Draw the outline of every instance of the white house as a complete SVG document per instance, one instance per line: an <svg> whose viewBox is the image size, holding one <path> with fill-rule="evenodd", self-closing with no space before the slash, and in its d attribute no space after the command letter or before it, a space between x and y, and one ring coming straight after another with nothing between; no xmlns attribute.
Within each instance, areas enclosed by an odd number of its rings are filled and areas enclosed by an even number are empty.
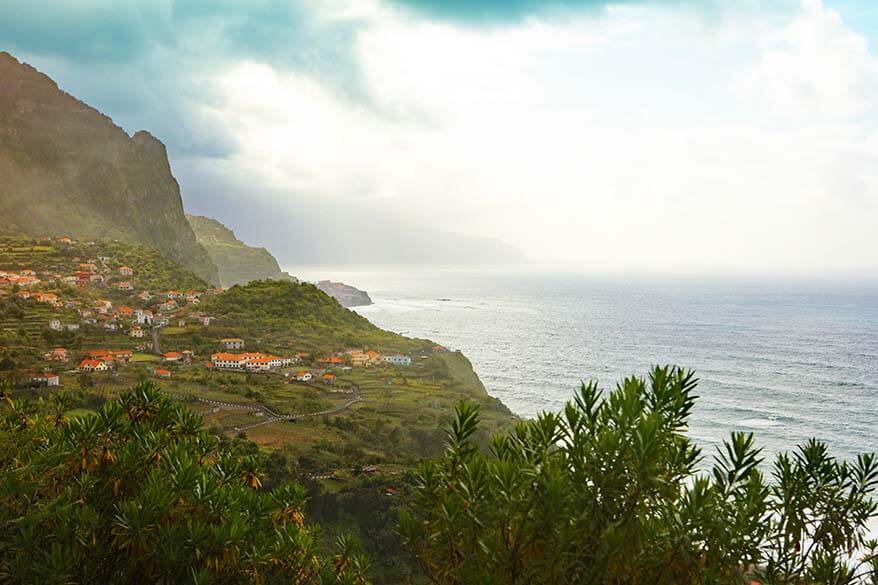
<svg viewBox="0 0 878 585"><path fill-rule="evenodd" d="M109 365L105 361L90 359L84 359L79 365L77 369L82 372L108 371Z"/></svg>
<svg viewBox="0 0 878 585"><path fill-rule="evenodd" d="M62 326L61 321L57 319L54 319L49 322L49 328L52 330L57 331L61 331L63 327Z"/></svg>
<svg viewBox="0 0 878 585"><path fill-rule="evenodd" d="M384 363L393 365L402 366L410 366L412 362L411 356L406 355L397 354L393 355L385 355L381 358Z"/></svg>
<svg viewBox="0 0 878 585"><path fill-rule="evenodd" d="M217 353L211 355L211 361L216 368L225 369L240 369L245 367L246 360L245 357L236 354L222 353Z"/></svg>
<svg viewBox="0 0 878 585"><path fill-rule="evenodd" d="M244 340L239 338L226 338L219 341L226 349L234 350L235 349L244 349Z"/></svg>
<svg viewBox="0 0 878 585"><path fill-rule="evenodd" d="M60 386L60 379L59 375L53 374L38 374L31 377L31 381L35 383L44 384L47 386Z"/></svg>

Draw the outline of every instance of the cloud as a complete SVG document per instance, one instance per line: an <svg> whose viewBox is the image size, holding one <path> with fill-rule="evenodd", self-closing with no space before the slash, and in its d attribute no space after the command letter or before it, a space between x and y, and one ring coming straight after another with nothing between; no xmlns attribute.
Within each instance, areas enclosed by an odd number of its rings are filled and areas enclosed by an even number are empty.
<svg viewBox="0 0 878 585"><path fill-rule="evenodd" d="M464 0L391 0L392 4L430 17L447 19L458 22L482 24L497 22L513 22L534 14L544 15L572 9L587 10L601 10L611 3L607 0L482 0L478 1ZM622 0L628 3L638 0Z"/></svg>
<svg viewBox="0 0 878 585"><path fill-rule="evenodd" d="M570 261L585 269L661 271L753 271L878 270L878 241L873 224L878 211L878 118L873 106L876 57L868 42L827 6L812 0L779 8L756 0L706 12L686 1L566 2L486 2L474 13L470 1L429 6L416 0L237 3L235 2L157 2L139 12L130 3L85 17L59 2L62 18L95 18L94 31L109 30L100 18L129 23L134 38L98 41L79 31L86 45L66 56L56 42L0 28L29 50L30 61L57 78L65 89L110 113L128 129L148 128L170 144L172 163L190 209L223 219L255 243L280 247L289 231L318 235L342 231L352 246L401 224L414 231L440 230L492 237L521 246L531 258ZM119 42L119 55L91 58L111 43ZM302 237L277 253L289 259Z"/></svg>
<svg viewBox="0 0 878 585"><path fill-rule="evenodd" d="M803 0L800 11L789 24L763 41L764 51L760 58L739 80L739 89L744 96L771 107L772 115L787 119L791 118L804 119L813 115L823 119L830 117L849 117L863 113L874 106L878 91L878 66L865 38L846 27L838 12L824 6L820 0Z"/></svg>
<svg viewBox="0 0 878 585"><path fill-rule="evenodd" d="M172 154L224 157L236 148L236 141L220 128L208 128L198 118L200 109L217 99L210 91L210 80L234 63L254 60L282 70L297 70L319 79L334 91L354 99L359 92L358 69L351 55L355 34L368 10L351 10L347 1L328 0L317 9L309 2L282 0L130 0L108 3L97 0L43 0L38 7L11 0L0 0L0 43L18 57L32 63L56 79L61 87L103 110L131 132L147 127L166 141Z"/></svg>

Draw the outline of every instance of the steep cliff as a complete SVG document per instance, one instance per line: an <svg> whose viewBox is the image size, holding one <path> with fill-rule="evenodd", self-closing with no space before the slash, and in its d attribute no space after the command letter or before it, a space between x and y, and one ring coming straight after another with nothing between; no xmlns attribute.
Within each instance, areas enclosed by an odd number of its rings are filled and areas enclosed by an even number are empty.
<svg viewBox="0 0 878 585"><path fill-rule="evenodd" d="M321 280L316 283L317 288L335 299L344 307L353 307L371 305L372 301L367 292L346 284L339 282L334 282L327 280Z"/></svg>
<svg viewBox="0 0 878 585"><path fill-rule="evenodd" d="M187 214L187 219L195 233L197 240L205 249L218 269L221 284L226 287L258 280L296 280L291 276L281 270L276 259L264 248L252 247L237 239L234 232L218 221L211 218Z"/></svg>
<svg viewBox="0 0 878 585"><path fill-rule="evenodd" d="M4 52L0 52L0 234L49 235L67 235L77 238L115 239L147 245L185 266L205 280L219 283L217 269L195 236L185 217L179 186L172 174L164 144L143 130L131 137L108 117L64 92L48 77Z"/></svg>

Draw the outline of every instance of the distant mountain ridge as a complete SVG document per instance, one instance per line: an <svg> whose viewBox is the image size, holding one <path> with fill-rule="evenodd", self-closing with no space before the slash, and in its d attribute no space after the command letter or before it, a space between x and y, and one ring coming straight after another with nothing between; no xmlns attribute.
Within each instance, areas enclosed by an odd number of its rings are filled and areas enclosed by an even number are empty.
<svg viewBox="0 0 878 585"><path fill-rule="evenodd" d="M224 287L247 283L256 280L284 280L295 281L296 279L282 270L276 260L267 249L249 246L237 238L234 232L217 220L202 216L186 214L186 218L191 226L199 243L203 246L218 269L220 282Z"/></svg>
<svg viewBox="0 0 878 585"><path fill-rule="evenodd" d="M179 185L172 175L165 146L148 132L142 131L130 136L108 117L59 89L55 82L29 65L21 63L7 52L0 52L0 234L69 236L77 238L115 239L151 246L167 257L178 262L209 282L219 283L219 274L209 255L199 243L184 214Z"/></svg>

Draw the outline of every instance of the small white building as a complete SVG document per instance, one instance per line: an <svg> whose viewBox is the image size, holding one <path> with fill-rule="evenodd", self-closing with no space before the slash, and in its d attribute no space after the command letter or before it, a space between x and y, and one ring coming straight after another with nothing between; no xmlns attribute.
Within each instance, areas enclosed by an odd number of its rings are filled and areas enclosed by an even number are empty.
<svg viewBox="0 0 878 585"><path fill-rule="evenodd" d="M63 328L60 320L56 319L54 319L49 322L49 328L54 331L61 331Z"/></svg>
<svg viewBox="0 0 878 585"><path fill-rule="evenodd" d="M411 357L407 355L397 354L391 355L385 355L381 358L384 363L392 365L401 366L410 366L412 362Z"/></svg>
<svg viewBox="0 0 878 585"><path fill-rule="evenodd" d="M60 386L60 379L59 375L55 374L38 374L31 377L31 381L35 383L42 384L49 386Z"/></svg>
<svg viewBox="0 0 878 585"><path fill-rule="evenodd" d="M230 350L243 349L245 344L243 339L237 338L226 338L219 341L225 348Z"/></svg>

